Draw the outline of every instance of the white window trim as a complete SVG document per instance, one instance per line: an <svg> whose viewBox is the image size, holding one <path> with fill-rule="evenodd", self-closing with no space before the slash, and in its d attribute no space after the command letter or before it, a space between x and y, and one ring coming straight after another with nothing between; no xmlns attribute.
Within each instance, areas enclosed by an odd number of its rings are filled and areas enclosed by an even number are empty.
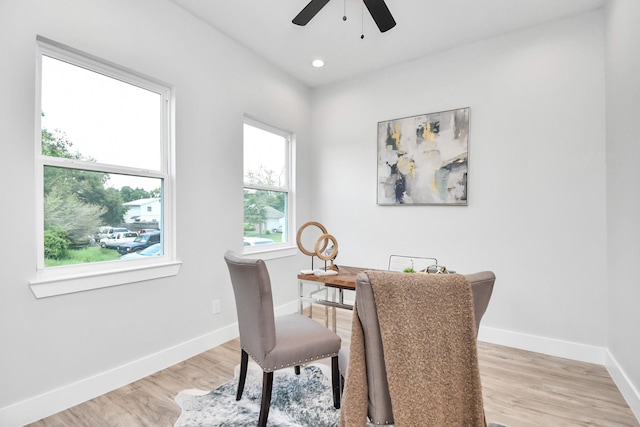
<svg viewBox="0 0 640 427"><path fill-rule="evenodd" d="M36 298L42 298L138 282L177 275L181 265L176 253L175 189L175 151L174 116L175 96L173 88L166 84L157 80L37 35L36 106L35 110L36 196L36 273L29 281L30 287ZM126 172L130 174L135 169L97 163L92 164L66 159L45 158L41 153L41 59L43 54L81 66L161 94L163 101L163 111L165 127L162 132L163 146L161 160L161 171L138 170L139 175L163 179L163 232L164 254L149 260L128 260L125 264L116 261L58 267L45 268L43 251L44 243L43 169L45 165L117 173Z"/></svg>
<svg viewBox="0 0 640 427"><path fill-rule="evenodd" d="M243 246L243 256L247 258L254 259L258 258L267 260L296 255L298 250L297 245L294 225L296 216L295 208L296 166L294 159L296 159L296 139L294 133L274 127L245 114L243 123L268 131L286 138L288 148L287 152L288 172L287 180L288 186L287 190L288 194L287 201L287 231L288 241L283 243L278 243L261 246ZM250 188L261 190L282 191L282 187L278 187L247 185L244 181L244 166L243 168L243 189Z"/></svg>

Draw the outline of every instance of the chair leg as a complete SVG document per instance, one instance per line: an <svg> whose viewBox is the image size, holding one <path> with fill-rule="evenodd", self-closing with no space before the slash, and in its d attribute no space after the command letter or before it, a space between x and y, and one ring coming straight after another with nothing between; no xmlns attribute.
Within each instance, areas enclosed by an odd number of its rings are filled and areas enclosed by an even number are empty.
<svg viewBox="0 0 640 427"><path fill-rule="evenodd" d="M266 427L268 417L269 413L272 389L273 381L273 372L263 372L263 383L261 405L259 418L258 423L258 427Z"/></svg>
<svg viewBox="0 0 640 427"><path fill-rule="evenodd" d="M248 354L245 350L241 350L241 358L240 371L237 391L236 398L237 401L241 399L243 392L244 387L247 373L248 361Z"/></svg>
<svg viewBox="0 0 640 427"><path fill-rule="evenodd" d="M332 359L332 383L334 406L336 409L340 409L341 381L341 377L339 369L339 365L338 356L334 356Z"/></svg>
<svg viewBox="0 0 640 427"><path fill-rule="evenodd" d="M296 375L300 375L300 366L298 365L297 364L294 368L294 370Z"/></svg>

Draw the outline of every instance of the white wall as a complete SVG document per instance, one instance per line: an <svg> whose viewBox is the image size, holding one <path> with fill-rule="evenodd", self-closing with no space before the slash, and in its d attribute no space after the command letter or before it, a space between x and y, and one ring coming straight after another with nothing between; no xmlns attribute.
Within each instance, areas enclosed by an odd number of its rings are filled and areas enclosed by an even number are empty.
<svg viewBox="0 0 640 427"><path fill-rule="evenodd" d="M314 91L312 116L314 193L312 212L341 242L338 263L385 268L389 253L435 256L445 265L462 273L490 269L498 275L494 294L480 331L479 339L559 356L605 364L636 416L640 419L640 342L638 338L640 285L627 274L640 256L640 203L635 195L640 177L635 161L640 155L640 131L637 126L640 97L640 3L634 0L616 0L610 4L605 20L603 11L566 19L465 46ZM412 206L392 207L376 205L376 122L462 107L471 107L469 195L469 207Z"/></svg>
<svg viewBox="0 0 640 427"><path fill-rule="evenodd" d="M3 205L0 214L6 244L0 246L0 426L14 426L40 418L224 342L237 335L235 305L223 256L225 249L242 250L242 124L244 112L277 127L297 132L297 153L303 163L308 156L310 117L310 90L167 1L149 0L25 0L0 2L0 93L1 143L3 166L0 170ZM37 300L30 291L28 281L35 276L35 216L34 127L36 39L37 34L167 82L175 87L177 110L177 209L178 257L184 262L177 277ZM285 258L268 262L275 283L274 296L276 307L295 301L297 263ZM215 223L226 227L211 230L201 212L215 212ZM303 194L309 193L306 176L298 177L298 187ZM212 315L212 299L221 299L222 313ZM298 206L298 216L304 220L310 215L305 203Z"/></svg>
<svg viewBox="0 0 640 427"><path fill-rule="evenodd" d="M633 272L640 255L640 200L638 196L640 177L637 161L640 156L640 129L637 124L640 111L640 30L640 2L633 0L617 0L610 3L607 13L607 72L607 206L609 291L608 300L610 311L608 322L608 345L612 360L607 364L620 385L628 382L629 388L623 392L637 396L636 400L628 399L637 418L640 418L640 335L637 330L640 323L640 284Z"/></svg>
<svg viewBox="0 0 640 427"><path fill-rule="evenodd" d="M314 193L312 212L341 243L337 264L386 267L388 254L435 256L444 265L459 272L493 270L497 277L494 295L483 322L482 339L568 357L603 363L607 341L605 146L605 82L603 13L596 12L475 43L315 91L313 107ZM376 206L376 124L380 121L462 107L471 107L470 140L469 205L465 207L420 206Z"/></svg>
<svg viewBox="0 0 640 427"><path fill-rule="evenodd" d="M492 269L498 276L493 300L483 321L481 339L607 364L637 403L640 374L636 356L640 350L634 326L640 324L636 304L639 287L624 274L638 257L638 203L633 195L638 131L630 114L638 109L638 28L638 6L635 0L616 0L607 14L607 78L605 87L605 37L602 13L594 13L490 39L312 92L168 2L153 0L25 0L0 2L0 38L3 42L0 70L0 102L3 198L13 208L0 210L6 244L0 247L0 385L0 425L17 425L45 416L218 344L236 334L234 304L222 253L229 248L241 249L241 114L247 113L270 124L296 132L298 165L298 225L312 219L324 223L341 244L337 263L385 268L389 253L435 255L448 267L464 272ZM36 252L34 230L34 94L36 33L173 84L176 88L178 254L184 263L178 277L38 300L26 285L34 273ZM471 107L469 207L376 207L376 125L378 121L460 107ZM270 260L276 307L289 307L295 299L295 272L307 258ZM215 212L216 222L228 225L203 239L200 212ZM211 299L221 298L222 314L211 315ZM609 146L605 157L605 128Z"/></svg>

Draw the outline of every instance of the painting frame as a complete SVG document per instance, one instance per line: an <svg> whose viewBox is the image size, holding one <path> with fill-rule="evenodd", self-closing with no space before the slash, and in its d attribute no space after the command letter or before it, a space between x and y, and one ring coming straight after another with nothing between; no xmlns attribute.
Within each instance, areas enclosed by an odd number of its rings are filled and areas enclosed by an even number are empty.
<svg viewBox="0 0 640 427"><path fill-rule="evenodd" d="M382 121L377 123L377 205L384 206L430 205L468 206L468 181L469 157L470 107L448 110Z"/></svg>

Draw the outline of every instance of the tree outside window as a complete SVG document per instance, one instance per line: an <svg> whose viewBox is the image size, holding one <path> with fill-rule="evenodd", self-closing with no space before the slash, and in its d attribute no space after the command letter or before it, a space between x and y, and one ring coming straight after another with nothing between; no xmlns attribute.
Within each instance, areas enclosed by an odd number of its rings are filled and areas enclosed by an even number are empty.
<svg viewBox="0 0 640 427"><path fill-rule="evenodd" d="M246 119L244 126L244 242L245 248L249 247L282 243L286 243L289 238L290 211L289 206L291 200L290 179L290 146L291 136L287 133L255 121Z"/></svg>
<svg viewBox="0 0 640 427"><path fill-rule="evenodd" d="M162 218L155 224L124 222L134 200L155 198L160 200L161 211L166 193L169 168L167 163L168 131L168 88L71 50L67 50L39 39L40 53L40 109L41 115L40 138L37 157L42 208L38 216L41 226L41 251L38 263L39 269L116 260L120 257L119 251L100 247L100 240L108 236L108 231L123 228L134 232L141 228L164 230Z"/></svg>

